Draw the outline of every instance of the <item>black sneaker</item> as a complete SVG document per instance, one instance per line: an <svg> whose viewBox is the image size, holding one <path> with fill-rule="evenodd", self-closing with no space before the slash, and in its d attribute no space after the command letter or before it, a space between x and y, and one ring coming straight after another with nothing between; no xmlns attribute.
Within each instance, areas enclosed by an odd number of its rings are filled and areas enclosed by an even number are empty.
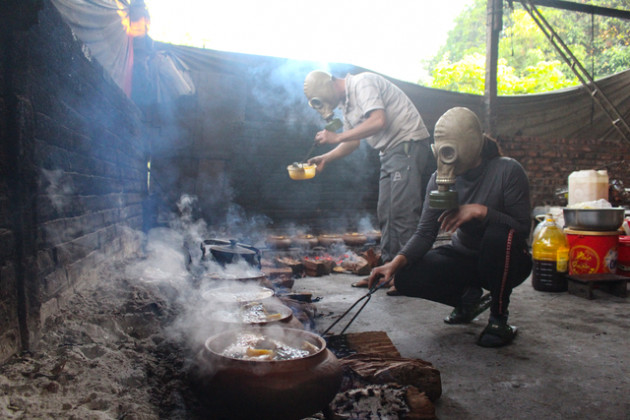
<svg viewBox="0 0 630 420"><path fill-rule="evenodd" d="M463 306L454 308L452 312L444 320L445 323L450 324L464 324L472 322L475 318L490 307L491 303L491 295L488 293L480 298L480 299L476 304L470 305L463 305Z"/></svg>
<svg viewBox="0 0 630 420"><path fill-rule="evenodd" d="M483 347L500 347L511 343L517 335L517 328L508 324L506 318L502 319L494 319L491 317L486 327L481 334L477 342L477 344Z"/></svg>

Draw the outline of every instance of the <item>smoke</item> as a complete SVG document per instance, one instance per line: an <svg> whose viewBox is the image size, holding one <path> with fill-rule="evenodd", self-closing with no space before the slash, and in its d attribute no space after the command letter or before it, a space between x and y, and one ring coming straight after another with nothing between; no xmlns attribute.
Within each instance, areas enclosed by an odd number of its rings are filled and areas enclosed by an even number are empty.
<svg viewBox="0 0 630 420"><path fill-rule="evenodd" d="M253 279L262 276L261 270L242 260L222 266L211 254L204 255L202 244L204 240L217 238L218 231L209 228L205 220L195 217L195 208L198 202L195 196L183 194L176 203L177 214L171 215L168 227L153 228L145 235L144 257L126 265L125 274L129 279L154 285L167 297L176 309L177 316L165 330L166 337L176 342L184 343L194 356L199 351L208 337L229 329L240 328L241 322L236 322L239 309L239 300L253 300L267 298L273 294L272 290L260 288ZM235 205L231 205L222 233L236 237L251 237L264 234L268 220L263 216L247 217L243 210Z"/></svg>
<svg viewBox="0 0 630 420"><path fill-rule="evenodd" d="M357 230L358 232L363 234L373 232L376 230L373 223L372 222L372 217L368 215L363 216L358 222L358 226Z"/></svg>
<svg viewBox="0 0 630 420"><path fill-rule="evenodd" d="M41 170L48 184L45 189L47 196L55 210L61 213L71 204L73 191L74 189L70 179L64 176L64 171L60 169L56 170L47 170L43 168Z"/></svg>

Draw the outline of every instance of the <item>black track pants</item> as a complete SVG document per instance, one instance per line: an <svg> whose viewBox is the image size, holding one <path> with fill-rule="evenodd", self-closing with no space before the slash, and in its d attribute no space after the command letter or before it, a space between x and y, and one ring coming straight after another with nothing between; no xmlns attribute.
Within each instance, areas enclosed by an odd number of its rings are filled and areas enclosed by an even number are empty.
<svg viewBox="0 0 630 420"><path fill-rule="evenodd" d="M419 261L400 270L395 276L395 285L398 291L407 296L418 297L455 307L462 305L462 295L470 288L482 288L490 291L492 298L491 313L496 316L507 315L510 296L513 288L521 284L530 274L532 267L532 260L524 238L518 238L513 229L503 225L489 225L483 236L479 254L467 255L457 251L450 244L432 249Z"/></svg>

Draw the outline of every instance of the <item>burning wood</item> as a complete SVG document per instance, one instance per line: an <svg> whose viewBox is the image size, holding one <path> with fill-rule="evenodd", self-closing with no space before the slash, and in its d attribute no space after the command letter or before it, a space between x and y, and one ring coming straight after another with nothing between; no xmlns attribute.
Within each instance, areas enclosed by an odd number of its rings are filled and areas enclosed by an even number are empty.
<svg viewBox="0 0 630 420"><path fill-rule="evenodd" d="M317 277L322 276L330 274L335 264L334 260L327 258L314 258L304 257L302 261L303 261L306 276Z"/></svg>
<svg viewBox="0 0 630 420"><path fill-rule="evenodd" d="M343 364L361 378L368 383L383 384L394 382L403 385L411 385L423 392L433 401L437 400L441 395L442 391L440 371L433 367L431 363L418 359L412 359L401 357L394 357L371 353L358 353L341 359Z"/></svg>
<svg viewBox="0 0 630 420"><path fill-rule="evenodd" d="M278 257L274 259L278 265L282 266L289 267L294 275L301 276L304 274L304 265L302 261L291 257Z"/></svg>
<svg viewBox="0 0 630 420"><path fill-rule="evenodd" d="M357 275L367 275L371 272L371 267L366 259L361 257L357 256L355 258L342 261L340 266L344 269L353 273Z"/></svg>
<svg viewBox="0 0 630 420"><path fill-rule="evenodd" d="M293 277L293 271L288 267L283 268L263 268L263 271L266 275L268 282L271 286L267 286L275 290L282 289L290 289L293 287L295 280Z"/></svg>
<svg viewBox="0 0 630 420"><path fill-rule="evenodd" d="M366 259L368 263L371 268L375 267L379 265L381 255L375 251L374 250L373 248L369 248L362 254L365 259Z"/></svg>

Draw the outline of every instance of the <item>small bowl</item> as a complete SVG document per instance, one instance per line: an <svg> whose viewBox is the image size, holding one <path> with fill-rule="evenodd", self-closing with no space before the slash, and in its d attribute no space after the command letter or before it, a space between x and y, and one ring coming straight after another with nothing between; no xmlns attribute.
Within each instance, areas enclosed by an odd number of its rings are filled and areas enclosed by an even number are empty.
<svg viewBox="0 0 630 420"><path fill-rule="evenodd" d="M296 180L304 180L313 178L316 174L316 165L310 165L306 163L295 163L297 164L292 164L287 167L288 172L291 179Z"/></svg>

